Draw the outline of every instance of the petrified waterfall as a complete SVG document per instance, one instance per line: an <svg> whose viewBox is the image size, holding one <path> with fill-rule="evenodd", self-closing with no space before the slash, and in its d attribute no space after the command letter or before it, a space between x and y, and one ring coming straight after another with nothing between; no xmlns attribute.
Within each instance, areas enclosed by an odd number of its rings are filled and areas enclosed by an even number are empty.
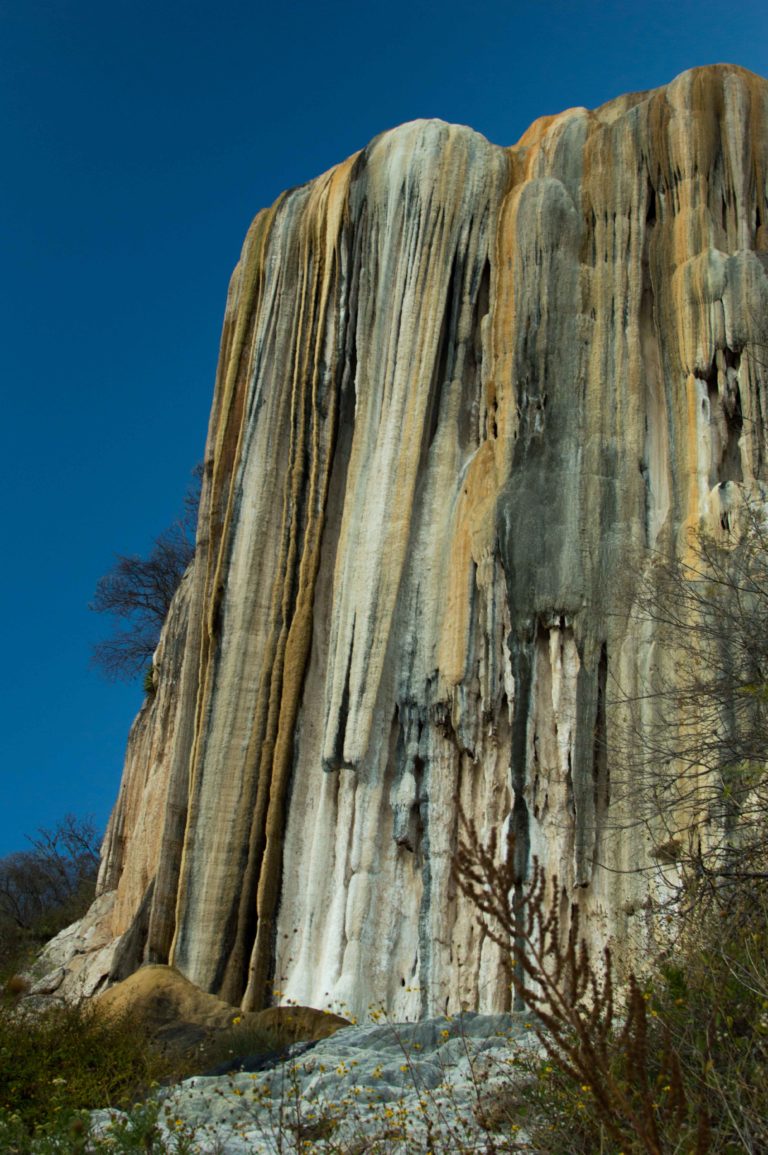
<svg viewBox="0 0 768 1155"><path fill-rule="evenodd" d="M105 841L100 888L79 977L88 991L149 961L171 962L198 986L251 1009L282 995L314 1006L383 1004L397 1018L457 1008L505 1009L510 997L504 961L451 881L461 807L481 831L514 830L521 866L536 854L580 903L591 940L643 941L650 833L630 815L612 752L621 706L611 688L630 694L642 687L654 649L629 620L636 583L652 551L679 551L691 526L720 526L721 506L760 493L765 472L768 285L768 83L734 66L687 71L665 88L538 120L514 148L497 147L468 128L421 120L382 134L363 151L258 213L230 286L209 432L196 559L174 602L154 663L155 686L131 732L124 777Z"/></svg>

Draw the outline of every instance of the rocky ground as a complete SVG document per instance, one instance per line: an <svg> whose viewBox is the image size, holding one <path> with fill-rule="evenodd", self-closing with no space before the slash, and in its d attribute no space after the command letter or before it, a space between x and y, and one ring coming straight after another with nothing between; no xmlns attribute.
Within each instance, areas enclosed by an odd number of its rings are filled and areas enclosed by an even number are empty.
<svg viewBox="0 0 768 1155"><path fill-rule="evenodd" d="M279 1152L320 1151L359 1155L363 1152L420 1153L494 1152L529 1149L520 1121L519 1094L527 1060L535 1059L539 1046L530 1023L518 1015L467 1015L402 1024L376 1023L347 1027L318 1042L297 1044L281 1057L246 1059L228 1073L194 1077L160 1093L162 1126L169 1136L191 1129L195 1135L193 1149L207 1155L263 1155ZM101 1111L93 1116L99 1127L106 1130L116 1113Z"/></svg>

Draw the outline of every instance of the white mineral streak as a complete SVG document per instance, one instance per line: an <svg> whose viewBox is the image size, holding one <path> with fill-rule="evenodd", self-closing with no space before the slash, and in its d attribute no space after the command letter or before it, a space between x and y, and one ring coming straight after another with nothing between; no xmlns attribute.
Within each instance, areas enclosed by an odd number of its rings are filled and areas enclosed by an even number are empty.
<svg viewBox="0 0 768 1155"><path fill-rule="evenodd" d="M314 1006L383 1004L396 1019L450 1011L462 1004L489 1011L509 1009L505 966L450 880L461 806L481 832L515 830L521 862L536 853L581 907L592 941L639 939L649 840L608 771L619 715L608 688L637 689L653 671L653 636L628 635L627 606L649 550L680 548L691 525L719 525L722 510L754 492L765 471L765 356L758 347L768 309L766 188L768 84L738 67L720 66L685 73L665 88L536 122L515 148L498 148L468 129L425 120L401 127L256 217L231 284L211 423L196 563L167 626L158 662L158 691L132 732L123 786L106 842L102 889L115 889L116 976L146 961L171 961L198 986L249 1008L282 995Z"/></svg>

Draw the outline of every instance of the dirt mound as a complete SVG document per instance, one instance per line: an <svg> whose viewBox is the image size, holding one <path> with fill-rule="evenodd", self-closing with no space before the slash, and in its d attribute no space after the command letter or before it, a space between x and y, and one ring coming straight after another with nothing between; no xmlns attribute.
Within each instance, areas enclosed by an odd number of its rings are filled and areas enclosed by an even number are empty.
<svg viewBox="0 0 768 1155"><path fill-rule="evenodd" d="M302 1006L278 1006L242 1016L244 1020L262 1030L276 1034L288 1044L295 1042L314 1041L329 1037L342 1027L350 1026L349 1020L332 1013Z"/></svg>
<svg viewBox="0 0 768 1155"><path fill-rule="evenodd" d="M250 1028L272 1035L284 1046L301 1041L312 1041L327 1037L343 1026L349 1025L347 1020L333 1014L306 1007L293 1006L268 1008L262 1011L245 1013L216 997L201 990L172 967L151 964L143 967L96 998L95 1004L105 1012L117 1014L129 1013L140 1022L150 1038L163 1045L179 1051L201 1046L235 1024L241 1029Z"/></svg>

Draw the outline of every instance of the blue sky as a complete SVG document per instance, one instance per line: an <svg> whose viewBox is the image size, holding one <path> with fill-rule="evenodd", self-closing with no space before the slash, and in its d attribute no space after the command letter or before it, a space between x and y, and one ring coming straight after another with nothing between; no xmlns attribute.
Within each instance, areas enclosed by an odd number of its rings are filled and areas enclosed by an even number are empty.
<svg viewBox="0 0 768 1155"><path fill-rule="evenodd" d="M654 87L695 65L725 60L768 74L768 11L763 3L563 3L394 0L385 4L148 0L0 0L0 379L3 391L3 451L0 459L3 532L4 685L0 699L0 855L25 846L25 836L69 813L92 815L102 828L117 792L127 731L142 698L140 686L110 685L89 667L89 650L107 624L87 609L96 583L118 553L144 553L179 510L191 469L202 456L228 278L251 217L283 189L312 178L398 122L430 116L470 124L498 144L513 144L535 117L576 105L595 106L623 92Z"/></svg>

